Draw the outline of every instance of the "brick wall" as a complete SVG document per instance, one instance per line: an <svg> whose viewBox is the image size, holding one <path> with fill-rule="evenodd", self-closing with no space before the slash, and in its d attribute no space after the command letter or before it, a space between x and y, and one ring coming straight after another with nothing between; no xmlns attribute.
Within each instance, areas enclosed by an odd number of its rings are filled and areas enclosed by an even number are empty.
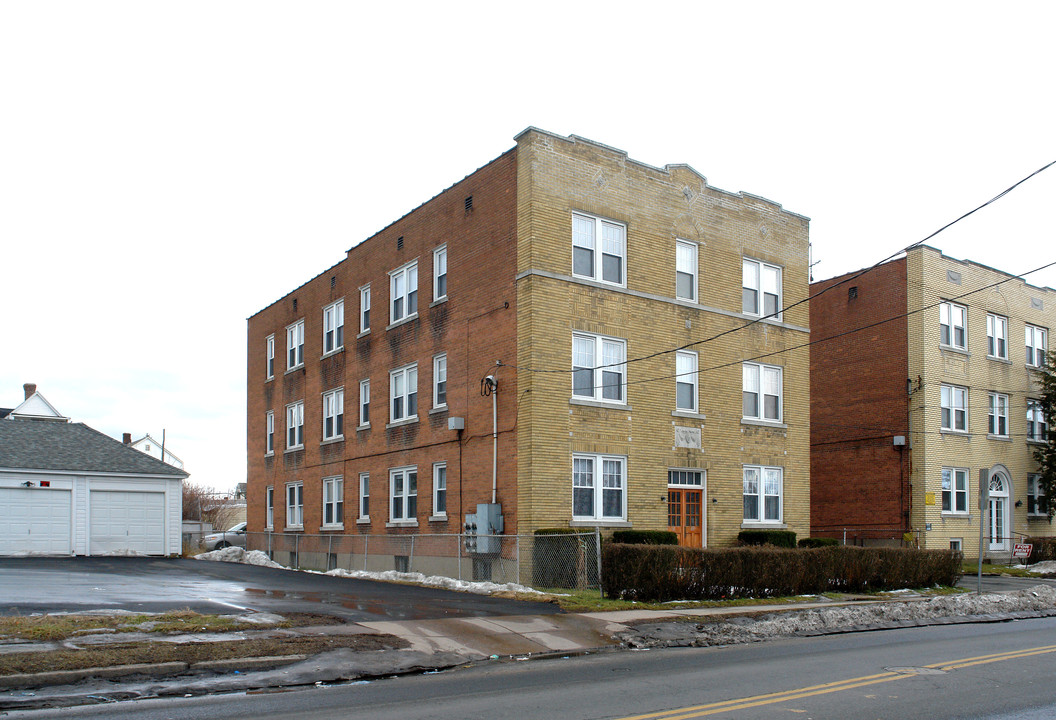
<svg viewBox="0 0 1056 720"><path fill-rule="evenodd" d="M811 285L810 319L811 329L810 368L811 401L811 532L824 535L847 528L906 528L909 505L907 446L894 447L893 436L909 437L906 382L907 376L906 261L900 258L854 278L855 272ZM879 537L874 531L863 536Z"/></svg>

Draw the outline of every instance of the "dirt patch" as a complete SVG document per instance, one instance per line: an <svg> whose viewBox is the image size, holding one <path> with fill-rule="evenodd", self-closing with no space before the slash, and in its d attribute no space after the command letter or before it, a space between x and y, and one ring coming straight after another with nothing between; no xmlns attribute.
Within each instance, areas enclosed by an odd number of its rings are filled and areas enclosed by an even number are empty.
<svg viewBox="0 0 1056 720"><path fill-rule="evenodd" d="M266 638L219 642L169 643L141 642L108 644L102 647L11 654L0 657L0 675L91 668L143 663L183 662L192 663L204 661L267 656L310 655L342 648L350 648L360 651L408 648L408 643L400 637L384 634L355 634L357 635L309 636Z"/></svg>

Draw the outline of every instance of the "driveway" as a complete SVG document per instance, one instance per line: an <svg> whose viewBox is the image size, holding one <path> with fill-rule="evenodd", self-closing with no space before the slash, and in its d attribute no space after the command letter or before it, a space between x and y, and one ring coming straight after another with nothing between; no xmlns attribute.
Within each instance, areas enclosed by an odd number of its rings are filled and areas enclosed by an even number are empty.
<svg viewBox="0 0 1056 720"><path fill-rule="evenodd" d="M554 603L524 602L445 590L237 564L194 560L129 557L56 558L32 557L0 559L0 615L86 611L100 609L158 612L187 608L198 612L228 614L237 612L310 613L330 615L349 622L550 614L561 612Z"/></svg>

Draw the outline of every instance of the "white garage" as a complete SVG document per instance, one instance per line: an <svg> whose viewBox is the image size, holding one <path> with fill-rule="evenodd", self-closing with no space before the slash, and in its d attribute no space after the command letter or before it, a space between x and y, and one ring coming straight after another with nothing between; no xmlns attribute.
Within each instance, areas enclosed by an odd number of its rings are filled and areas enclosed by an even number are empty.
<svg viewBox="0 0 1056 720"><path fill-rule="evenodd" d="M181 552L182 482L187 473L79 423L68 423L64 418L53 420L28 420L0 416L0 503L4 516L0 526L0 555L177 555Z"/></svg>

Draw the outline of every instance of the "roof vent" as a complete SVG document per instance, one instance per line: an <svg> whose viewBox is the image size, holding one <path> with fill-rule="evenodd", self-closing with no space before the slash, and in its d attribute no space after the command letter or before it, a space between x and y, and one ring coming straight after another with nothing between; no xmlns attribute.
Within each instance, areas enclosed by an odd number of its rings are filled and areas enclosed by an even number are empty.
<svg viewBox="0 0 1056 720"><path fill-rule="evenodd" d="M858 296L858 286L852 286L848 288L848 300L855 300Z"/></svg>
<svg viewBox="0 0 1056 720"><path fill-rule="evenodd" d="M404 245L404 237L400 235L397 239L396 244L398 250L402 250Z"/></svg>
<svg viewBox="0 0 1056 720"><path fill-rule="evenodd" d="M465 212L469 212L473 210L473 196L471 195L465 198L464 202Z"/></svg>
<svg viewBox="0 0 1056 720"><path fill-rule="evenodd" d="M294 311L296 311L298 307L298 301L295 297L292 301L292 306Z"/></svg>
<svg viewBox="0 0 1056 720"><path fill-rule="evenodd" d="M336 276L332 276L330 279L330 286L331 290L335 288L336 282Z"/></svg>

